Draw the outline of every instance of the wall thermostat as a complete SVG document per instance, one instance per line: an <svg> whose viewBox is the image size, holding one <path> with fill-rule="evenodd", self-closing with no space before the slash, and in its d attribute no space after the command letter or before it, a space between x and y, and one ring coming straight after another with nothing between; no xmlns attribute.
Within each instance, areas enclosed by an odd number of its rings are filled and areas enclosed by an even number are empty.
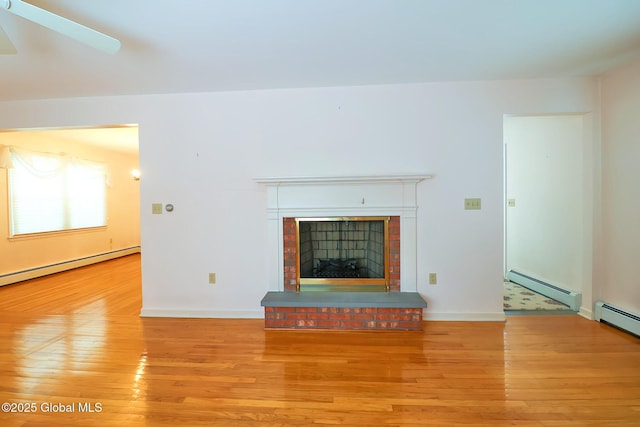
<svg viewBox="0 0 640 427"><path fill-rule="evenodd" d="M165 207L165 208L167 212L171 212L175 209L174 208L173 204L167 204Z"/></svg>

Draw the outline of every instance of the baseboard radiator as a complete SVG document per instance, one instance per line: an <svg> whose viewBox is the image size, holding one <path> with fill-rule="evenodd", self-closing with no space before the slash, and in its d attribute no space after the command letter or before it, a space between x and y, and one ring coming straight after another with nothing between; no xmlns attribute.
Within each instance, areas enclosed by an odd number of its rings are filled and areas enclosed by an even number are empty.
<svg viewBox="0 0 640 427"><path fill-rule="evenodd" d="M637 336L640 336L640 316L634 314L598 300L595 305L595 320L601 322L609 324L629 332Z"/></svg>
<svg viewBox="0 0 640 427"><path fill-rule="evenodd" d="M564 289L512 270L507 273L507 279L512 282L516 283L525 287L562 303L570 307L571 310L576 311L580 310L582 295L578 293Z"/></svg>
<svg viewBox="0 0 640 427"><path fill-rule="evenodd" d="M0 286L7 285L69 270L109 260L136 253L140 253L140 246L127 248L108 252L71 260L44 266L36 267L31 269L0 275Z"/></svg>

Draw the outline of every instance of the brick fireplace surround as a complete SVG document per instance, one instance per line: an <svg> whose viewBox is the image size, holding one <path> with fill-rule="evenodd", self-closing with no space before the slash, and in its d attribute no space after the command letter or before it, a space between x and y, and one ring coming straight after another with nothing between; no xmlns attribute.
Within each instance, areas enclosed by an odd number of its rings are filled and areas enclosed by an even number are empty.
<svg viewBox="0 0 640 427"><path fill-rule="evenodd" d="M297 259L299 255L297 252L296 231L295 218L291 217L283 218L283 236L284 280L284 290L296 292L297 270ZM388 230L389 236L389 280L390 290L396 292L400 291L400 216L391 216L389 220L389 225Z"/></svg>
<svg viewBox="0 0 640 427"><path fill-rule="evenodd" d="M337 307L333 306L308 307L304 306L294 307L279 305L265 307L265 329L345 329L368 330L422 330L422 307L411 308L389 307Z"/></svg>
<svg viewBox="0 0 640 427"><path fill-rule="evenodd" d="M416 176L299 178L262 178L255 181L267 185L270 247L278 250L270 253L271 281L277 283L277 288L267 293L261 303L265 308L265 328L274 329L421 330L423 309L427 306L424 300L416 291L416 184L429 176ZM346 216L384 216L389 216L389 258L390 292L296 292L296 269L297 247L295 225L295 217Z"/></svg>

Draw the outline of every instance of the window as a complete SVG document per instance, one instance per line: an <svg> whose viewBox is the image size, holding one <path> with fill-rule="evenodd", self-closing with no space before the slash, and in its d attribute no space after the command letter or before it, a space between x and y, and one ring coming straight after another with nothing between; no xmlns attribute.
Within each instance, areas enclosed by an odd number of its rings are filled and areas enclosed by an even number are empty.
<svg viewBox="0 0 640 427"><path fill-rule="evenodd" d="M12 167L9 171L10 230L12 236L36 233L106 226L106 169L101 164L54 154L36 153L11 148Z"/></svg>

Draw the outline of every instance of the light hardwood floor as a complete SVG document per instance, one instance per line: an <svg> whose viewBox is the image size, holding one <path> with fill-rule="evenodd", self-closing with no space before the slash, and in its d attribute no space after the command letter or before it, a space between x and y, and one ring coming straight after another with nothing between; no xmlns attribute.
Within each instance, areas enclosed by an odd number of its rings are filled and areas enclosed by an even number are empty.
<svg viewBox="0 0 640 427"><path fill-rule="evenodd" d="M299 426L322 425L361 426L603 426L640 425L640 339L577 316L509 316L507 322L425 322L423 332L264 331L262 319L171 319L138 317L141 303L139 255L135 255L0 289L0 401L10 403L7 408L31 413L1 412L0 425L47 426L64 425L147 426Z"/></svg>

